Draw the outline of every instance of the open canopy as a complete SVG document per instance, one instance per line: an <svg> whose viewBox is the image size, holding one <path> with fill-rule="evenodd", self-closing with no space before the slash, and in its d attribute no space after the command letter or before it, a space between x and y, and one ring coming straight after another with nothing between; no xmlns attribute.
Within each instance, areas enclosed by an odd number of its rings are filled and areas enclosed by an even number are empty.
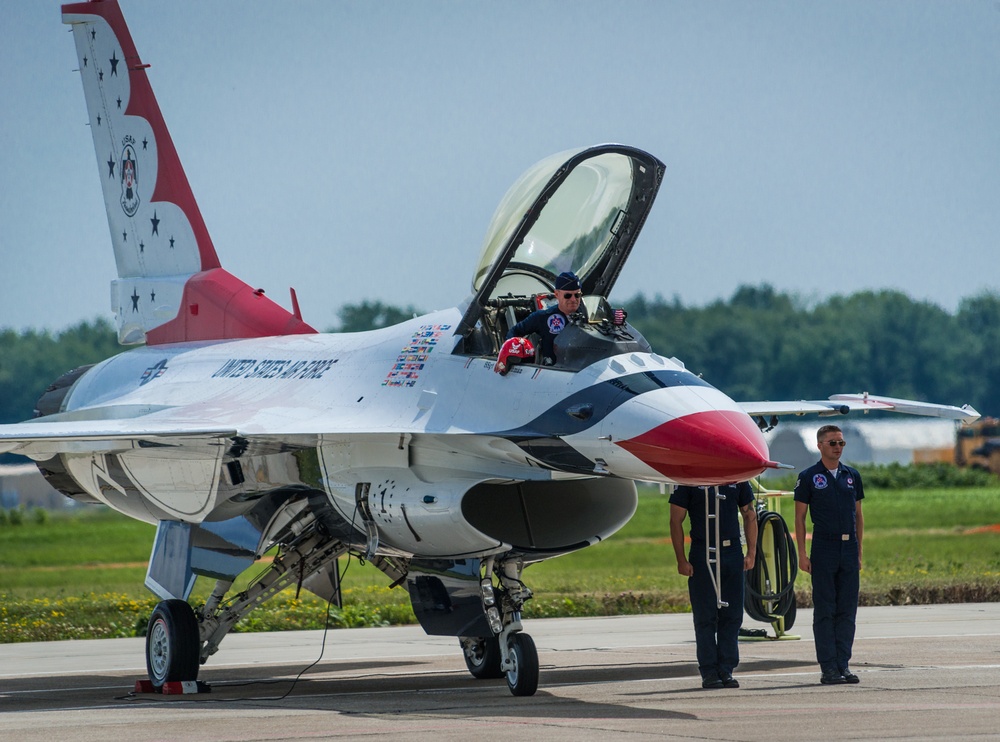
<svg viewBox="0 0 1000 742"><path fill-rule="evenodd" d="M664 164L648 153L624 145L608 144L556 154L543 160L524 173L505 195L491 221L473 280L474 297L457 331L464 335L474 327L489 300L510 294L527 295L552 291L556 275L564 271L573 271L580 277L583 293L608 296L652 205L664 172Z"/></svg>

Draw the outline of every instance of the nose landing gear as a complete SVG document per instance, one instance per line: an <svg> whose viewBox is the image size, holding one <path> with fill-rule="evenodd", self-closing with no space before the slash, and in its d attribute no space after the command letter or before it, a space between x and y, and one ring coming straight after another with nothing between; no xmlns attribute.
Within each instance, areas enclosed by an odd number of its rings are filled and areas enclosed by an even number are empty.
<svg viewBox="0 0 1000 742"><path fill-rule="evenodd" d="M539 678L539 663L537 650L531 637L523 632L520 617L520 612L524 602L531 598L531 592L520 579L524 564L520 560L510 559L501 563L497 571L501 585L494 587L492 583L493 559L486 562L485 575L481 583L484 612L495 635L486 637L459 637L466 664L471 674L478 679L494 679L506 676L509 691L516 696L530 696L536 692Z"/></svg>

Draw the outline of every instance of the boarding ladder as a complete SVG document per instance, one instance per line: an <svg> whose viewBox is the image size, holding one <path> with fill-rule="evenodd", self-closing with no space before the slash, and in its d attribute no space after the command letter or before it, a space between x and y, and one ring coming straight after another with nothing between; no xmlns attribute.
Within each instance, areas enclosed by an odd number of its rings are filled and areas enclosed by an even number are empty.
<svg viewBox="0 0 1000 742"><path fill-rule="evenodd" d="M718 486L705 488L706 494L705 501L705 530L706 560L709 567L709 571L717 597L717 608L723 608L728 607L728 602L721 600L721 566L719 546L720 542L720 524L719 511L720 503L726 499L725 495L720 492ZM710 529L714 530L714 547L710 534ZM714 513L710 506L713 499L715 503Z"/></svg>

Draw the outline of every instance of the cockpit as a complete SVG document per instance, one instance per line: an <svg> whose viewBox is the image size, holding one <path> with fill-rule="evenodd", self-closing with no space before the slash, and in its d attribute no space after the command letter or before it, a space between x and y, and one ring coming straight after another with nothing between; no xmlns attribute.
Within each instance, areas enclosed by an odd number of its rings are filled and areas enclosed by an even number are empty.
<svg viewBox="0 0 1000 742"><path fill-rule="evenodd" d="M474 293L455 334L462 336L455 353L495 358L511 327L534 311L551 307L556 302L555 281L560 272L571 271L579 277L583 296L579 312L569 315L567 325L555 340L556 368L576 371L604 357L635 351L649 351L649 343L628 323L626 310L612 308L607 299L649 211L663 177L664 165L646 152L622 145L603 145L554 155L533 166L512 186L498 207L487 233L473 282Z"/></svg>

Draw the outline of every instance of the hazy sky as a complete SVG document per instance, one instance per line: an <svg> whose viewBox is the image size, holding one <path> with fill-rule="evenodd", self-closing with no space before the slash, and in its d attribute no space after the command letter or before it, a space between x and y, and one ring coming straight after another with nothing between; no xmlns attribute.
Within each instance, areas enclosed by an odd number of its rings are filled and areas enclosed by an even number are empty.
<svg viewBox="0 0 1000 742"><path fill-rule="evenodd" d="M454 305L466 296L487 225L503 194L521 172L545 156L570 148L615 140L648 150L668 165L656 205L613 294L619 303L639 292L700 304L730 295L738 285L764 283L811 298L891 286L954 311L961 298L1000 287L1000 2L895 2L448 2L143 2L123 0L123 11L224 267L288 307L288 286L296 287L305 319L321 329L336 323L339 306L369 298L428 310ZM24 0L4 5L4 42L0 47L0 326L54 328L110 314L109 284L115 269L72 38L56 3Z"/></svg>

